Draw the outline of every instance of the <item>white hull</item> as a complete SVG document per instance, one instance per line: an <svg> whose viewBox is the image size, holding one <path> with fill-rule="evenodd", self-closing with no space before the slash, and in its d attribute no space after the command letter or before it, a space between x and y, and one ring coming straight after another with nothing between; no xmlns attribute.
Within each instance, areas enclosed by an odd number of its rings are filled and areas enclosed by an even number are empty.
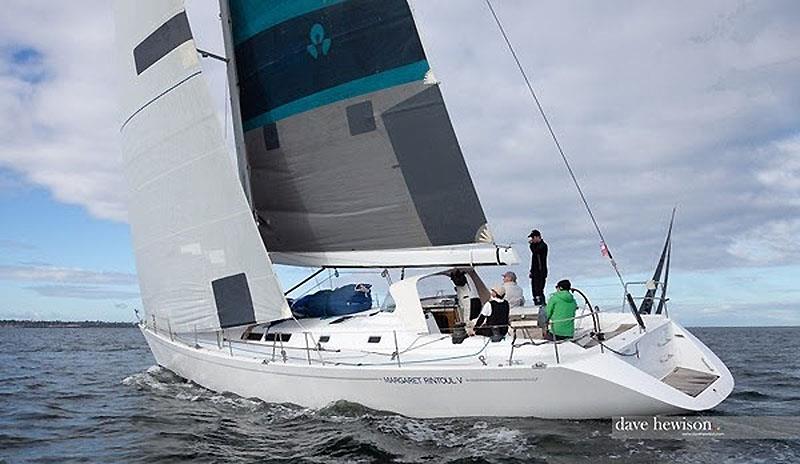
<svg viewBox="0 0 800 464"><path fill-rule="evenodd" d="M500 343L488 343L484 337L471 337L461 345L455 345L440 336L426 335L437 341L413 356L408 353L398 367L383 356L381 365L335 365L336 355L325 353L329 361L313 349L285 360L275 356L272 343L226 342L183 340L143 327L143 332L158 364L193 382L215 391L225 391L270 402L291 403L318 409L340 399L413 417L498 416L583 419L630 415L674 414L712 409L729 395L733 387L733 379L724 364L707 348L684 329L663 316L646 316L648 331L640 332L637 326L608 341L606 346L622 353L631 352L638 346L639 356L621 356L599 346L584 348L572 343L560 344L558 361L552 344L518 347L510 364L511 335ZM675 367L689 368L719 376L695 398L661 381ZM466 355L450 361L441 358L443 353L474 353L482 347L481 358ZM605 320L622 320L631 315L604 315ZM304 342L302 332L294 339ZM399 342L402 347L408 342L401 337Z"/></svg>

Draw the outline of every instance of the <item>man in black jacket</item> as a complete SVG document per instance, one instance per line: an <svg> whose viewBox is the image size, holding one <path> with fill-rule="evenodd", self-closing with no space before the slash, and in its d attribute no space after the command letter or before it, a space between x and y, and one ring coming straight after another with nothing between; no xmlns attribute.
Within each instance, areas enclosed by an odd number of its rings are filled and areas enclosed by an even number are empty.
<svg viewBox="0 0 800 464"><path fill-rule="evenodd" d="M544 294L544 290L548 273L547 262L548 246L543 240L539 231L535 229L529 234L528 240L532 256L529 276L531 280L532 293L534 300L534 304L538 306L544 306L546 303Z"/></svg>

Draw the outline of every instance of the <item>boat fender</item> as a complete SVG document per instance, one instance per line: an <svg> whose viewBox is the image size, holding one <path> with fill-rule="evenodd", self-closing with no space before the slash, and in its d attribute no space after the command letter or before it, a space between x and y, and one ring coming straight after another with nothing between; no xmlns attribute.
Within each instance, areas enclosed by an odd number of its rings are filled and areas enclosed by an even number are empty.
<svg viewBox="0 0 800 464"><path fill-rule="evenodd" d="M496 343L501 341L504 339L505 335L501 328L497 327L492 327L491 330L492 331L492 335L490 336L490 340L492 343Z"/></svg>
<svg viewBox="0 0 800 464"><path fill-rule="evenodd" d="M459 322L454 325L451 335L451 339L453 344L461 344L468 336L466 329L466 324L463 322Z"/></svg>
<svg viewBox="0 0 800 464"><path fill-rule="evenodd" d="M545 306L539 306L539 309L537 317L537 326L540 328L547 328L549 320Z"/></svg>

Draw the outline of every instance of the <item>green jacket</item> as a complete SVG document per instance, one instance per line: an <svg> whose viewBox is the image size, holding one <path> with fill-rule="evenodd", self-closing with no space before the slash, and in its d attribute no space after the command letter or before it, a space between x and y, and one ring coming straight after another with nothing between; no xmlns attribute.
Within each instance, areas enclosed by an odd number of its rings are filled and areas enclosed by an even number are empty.
<svg viewBox="0 0 800 464"><path fill-rule="evenodd" d="M574 336L574 319L577 308L577 304L571 292L566 290L561 290L550 295L546 309L548 320L552 321L551 330L555 335L570 337Z"/></svg>

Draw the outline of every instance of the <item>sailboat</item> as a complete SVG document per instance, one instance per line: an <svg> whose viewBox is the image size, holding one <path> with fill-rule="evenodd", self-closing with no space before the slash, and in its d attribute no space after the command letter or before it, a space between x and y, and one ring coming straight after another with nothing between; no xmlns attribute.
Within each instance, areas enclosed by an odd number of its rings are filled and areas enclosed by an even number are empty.
<svg viewBox="0 0 800 464"><path fill-rule="evenodd" d="M476 299L485 304L490 294L475 268L513 264L519 260L511 247L495 243L406 0L221 0L221 13L232 110L236 154L230 153L206 82L182 0L120 0L115 7L121 91L121 134L124 169L129 191L129 218L144 311L140 327L158 365L206 388L264 400L318 408L342 400L414 417L519 416L550 418L599 418L623 415L673 414L712 409L731 393L734 378L717 356L664 311L600 311L585 297L575 319L576 331L573 339L553 342L541 338L541 328L529 319L512 322L506 335L455 337L459 303L446 295L423 295L430 281L446 287L454 271L463 272ZM295 317L273 268L277 264L327 269L421 270L392 283L381 306L335 317Z"/></svg>

